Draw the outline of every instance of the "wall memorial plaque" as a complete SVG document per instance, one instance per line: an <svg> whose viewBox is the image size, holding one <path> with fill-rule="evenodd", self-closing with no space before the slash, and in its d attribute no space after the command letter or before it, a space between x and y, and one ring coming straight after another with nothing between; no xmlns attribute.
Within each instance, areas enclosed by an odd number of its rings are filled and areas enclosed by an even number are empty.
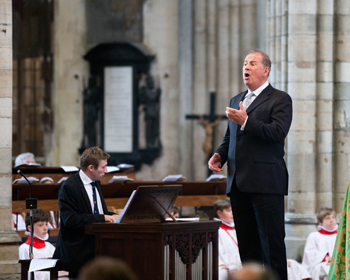
<svg viewBox="0 0 350 280"><path fill-rule="evenodd" d="M143 44L119 42L121 43L105 43L92 48L84 57L90 64L90 70L89 85L84 88L84 135L80 150L81 154L86 148L96 145L100 147L110 154L109 165L117 165L121 163L133 164L136 170L140 168L142 163L151 164L161 153L161 143L159 135L159 109L160 89L140 87L141 78L147 77L151 81L150 64L154 57ZM142 150L139 146L139 108L141 104L144 108L147 118L147 129L155 133L147 133L147 147ZM152 107L156 108L156 115L153 115Z"/></svg>
<svg viewBox="0 0 350 280"><path fill-rule="evenodd" d="M109 153L133 153L133 100L132 77L132 67L128 66L124 66L122 67L105 67L104 72L104 83L105 87L104 94L104 150Z"/></svg>

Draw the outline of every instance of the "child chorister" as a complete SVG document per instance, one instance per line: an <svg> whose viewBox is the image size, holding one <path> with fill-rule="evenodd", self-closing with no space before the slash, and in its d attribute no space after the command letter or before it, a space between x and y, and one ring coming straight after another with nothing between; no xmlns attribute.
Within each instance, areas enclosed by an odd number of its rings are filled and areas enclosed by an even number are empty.
<svg viewBox="0 0 350 280"><path fill-rule="evenodd" d="M306 267L311 275L312 279L316 280L321 279L327 279L327 277L330 266L331 259L335 244L337 233L337 228L335 211L333 209L324 207L320 209L317 215L317 219L319 224L317 232L312 232L308 237L305 244L303 260L302 264Z"/></svg>
<svg viewBox="0 0 350 280"><path fill-rule="evenodd" d="M218 248L219 252L219 280L224 280L228 279L229 272L239 268L241 268L241 262L239 254L236 232L235 233L232 210L230 203L228 199L221 199L216 201L214 205L214 210L216 218L213 220L218 220L222 222L222 223L219 229L219 244Z"/></svg>
<svg viewBox="0 0 350 280"><path fill-rule="evenodd" d="M33 258L52 258L55 248L51 243L44 241L48 239L48 225L50 214L40 209L33 209L33 230L34 228L33 237ZM29 252L31 238L29 236L26 242L19 246L19 259L30 259ZM35 272L35 280L50 280L50 272ZM26 228L27 230L26 234L30 235L31 230L30 221L30 217L27 213L26 220ZM30 279L29 274L28 275L28 279Z"/></svg>

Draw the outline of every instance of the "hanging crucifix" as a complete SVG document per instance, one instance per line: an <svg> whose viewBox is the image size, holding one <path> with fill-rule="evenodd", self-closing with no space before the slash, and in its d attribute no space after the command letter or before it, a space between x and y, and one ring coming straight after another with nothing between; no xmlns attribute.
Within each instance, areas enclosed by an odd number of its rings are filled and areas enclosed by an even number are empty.
<svg viewBox="0 0 350 280"><path fill-rule="evenodd" d="M215 130L215 126L217 126L221 120L227 119L226 115L216 115L215 112L215 101L216 93L211 91L210 96L210 114L208 115L196 115L192 114L190 115L186 115L186 119L199 119L202 126L204 127L206 135L205 141L203 143L202 148L206 156L206 158L208 161L213 154L215 152L213 151ZM208 169L208 176L212 174L212 171Z"/></svg>

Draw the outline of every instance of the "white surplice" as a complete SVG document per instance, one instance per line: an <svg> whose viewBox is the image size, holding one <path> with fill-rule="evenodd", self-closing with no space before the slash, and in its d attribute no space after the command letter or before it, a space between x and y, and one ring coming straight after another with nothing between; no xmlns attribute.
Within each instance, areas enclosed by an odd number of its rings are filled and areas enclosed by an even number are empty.
<svg viewBox="0 0 350 280"><path fill-rule="evenodd" d="M43 240L39 240L36 236L33 241L33 252L34 258L52 258L55 248L52 244ZM29 249L30 245L27 243L30 243L30 236L27 241L21 245L19 247L19 259L30 259L29 254ZM50 272L34 272L35 276L35 280L49 280L50 278ZM28 272L28 279L30 279L30 276ZM45 240L47 239L46 237Z"/></svg>
<svg viewBox="0 0 350 280"><path fill-rule="evenodd" d="M323 279L327 279L328 271L322 267L328 268L324 264L326 256L332 256L335 244L337 233L337 227L331 231L328 231L323 228L316 232L312 232L308 237L306 241L302 265L304 265L307 269L311 275L311 278L315 280Z"/></svg>
<svg viewBox="0 0 350 280"><path fill-rule="evenodd" d="M228 280L228 272L236 269L241 268L241 262L239 254L237 239L236 233L234 229L234 223L227 224L223 221L219 229L219 249L218 247L219 255L219 280ZM220 220L215 218L215 220Z"/></svg>
<svg viewBox="0 0 350 280"><path fill-rule="evenodd" d="M287 266L288 280L302 280L311 279L311 276L307 269L302 265L296 261L291 259L287 259Z"/></svg>

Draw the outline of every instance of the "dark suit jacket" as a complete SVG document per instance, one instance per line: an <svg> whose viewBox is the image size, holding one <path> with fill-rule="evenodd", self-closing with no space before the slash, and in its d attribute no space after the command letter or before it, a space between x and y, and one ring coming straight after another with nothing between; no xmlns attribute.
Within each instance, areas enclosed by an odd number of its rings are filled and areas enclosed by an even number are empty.
<svg viewBox="0 0 350 280"><path fill-rule="evenodd" d="M63 269L68 271L74 276L76 276L80 269L86 262L94 257L95 247L94 235L85 235L85 226L94 223L101 222L105 222L104 215L92 213L91 204L78 171L77 173L68 178L63 184L60 190L58 199L60 214L60 230L53 258L62 260ZM103 197L101 191L101 185L99 181L96 181L96 186L99 192L103 208L104 214L109 214Z"/></svg>
<svg viewBox="0 0 350 280"><path fill-rule="evenodd" d="M220 154L222 166L226 161L228 166L227 187L227 194L230 193L234 176L235 177L237 188L243 192L258 193L277 194L286 195L288 191L288 174L284 159L284 142L290 127L292 119L292 101L289 95L268 85L251 104L247 109L248 119L244 131L240 131L241 127L229 119L227 130L222 143L219 147L216 152ZM245 91L232 98L230 102L230 108L239 109L239 104L244 98L247 91Z"/></svg>

